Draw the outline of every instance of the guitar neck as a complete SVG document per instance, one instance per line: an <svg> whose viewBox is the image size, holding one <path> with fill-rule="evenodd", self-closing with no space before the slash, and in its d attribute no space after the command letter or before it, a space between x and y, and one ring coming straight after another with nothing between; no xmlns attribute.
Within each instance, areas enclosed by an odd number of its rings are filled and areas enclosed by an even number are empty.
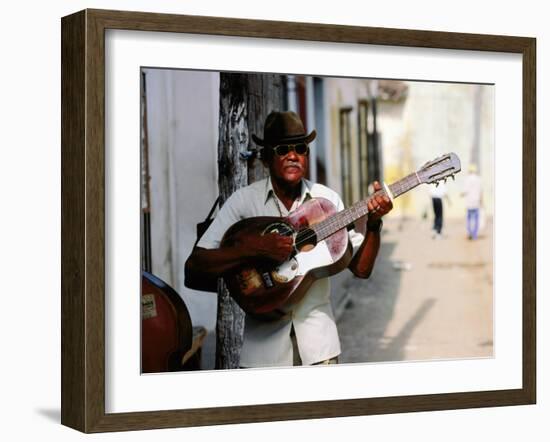
<svg viewBox="0 0 550 442"><path fill-rule="evenodd" d="M368 214L368 202L372 199L379 195L386 195L393 199L405 193L423 183L416 172L415 172L388 186L389 192L384 188L376 192L365 199L358 202L346 209L313 226L318 241L325 239L340 230L347 227L358 219L363 217Z"/></svg>

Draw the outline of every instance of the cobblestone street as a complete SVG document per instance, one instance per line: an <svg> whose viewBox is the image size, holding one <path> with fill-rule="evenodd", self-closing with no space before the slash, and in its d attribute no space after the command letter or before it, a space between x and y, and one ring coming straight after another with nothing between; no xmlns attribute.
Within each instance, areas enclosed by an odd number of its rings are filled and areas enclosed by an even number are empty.
<svg viewBox="0 0 550 442"><path fill-rule="evenodd" d="M489 220L478 241L467 240L463 220L446 221L442 239L432 239L428 221L412 220L388 220L385 224L381 248L373 275L368 281L355 278L347 271L334 282L335 307L342 348L340 363L488 357L493 356L493 299L492 224Z"/></svg>

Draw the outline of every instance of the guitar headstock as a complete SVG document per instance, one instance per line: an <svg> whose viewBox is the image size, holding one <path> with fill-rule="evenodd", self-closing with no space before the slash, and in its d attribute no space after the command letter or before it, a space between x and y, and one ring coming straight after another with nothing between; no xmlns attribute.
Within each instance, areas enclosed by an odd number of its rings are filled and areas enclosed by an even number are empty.
<svg viewBox="0 0 550 442"><path fill-rule="evenodd" d="M449 176L454 179L454 175L462 170L460 160L455 153L448 153L437 158L423 165L417 172L419 179L424 183L438 183L442 180L446 180Z"/></svg>

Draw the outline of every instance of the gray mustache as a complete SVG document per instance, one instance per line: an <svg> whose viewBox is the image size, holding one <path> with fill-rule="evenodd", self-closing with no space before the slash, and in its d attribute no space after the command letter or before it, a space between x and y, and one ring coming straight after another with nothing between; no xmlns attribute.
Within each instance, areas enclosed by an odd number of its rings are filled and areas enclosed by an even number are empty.
<svg viewBox="0 0 550 442"><path fill-rule="evenodd" d="M302 165L301 164L297 162L293 162L289 161L284 164L284 167L293 166L293 167L297 167L301 169L302 169Z"/></svg>

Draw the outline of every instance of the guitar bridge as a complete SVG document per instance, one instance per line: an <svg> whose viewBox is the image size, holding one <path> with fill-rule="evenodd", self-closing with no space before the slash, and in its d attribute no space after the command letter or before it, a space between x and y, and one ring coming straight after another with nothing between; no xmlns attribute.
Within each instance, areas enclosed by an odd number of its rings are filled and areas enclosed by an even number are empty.
<svg viewBox="0 0 550 442"><path fill-rule="evenodd" d="M286 283L291 281L295 278L298 273L299 267L297 260L295 258L291 258L283 263L272 271L271 275L276 282L281 283Z"/></svg>

